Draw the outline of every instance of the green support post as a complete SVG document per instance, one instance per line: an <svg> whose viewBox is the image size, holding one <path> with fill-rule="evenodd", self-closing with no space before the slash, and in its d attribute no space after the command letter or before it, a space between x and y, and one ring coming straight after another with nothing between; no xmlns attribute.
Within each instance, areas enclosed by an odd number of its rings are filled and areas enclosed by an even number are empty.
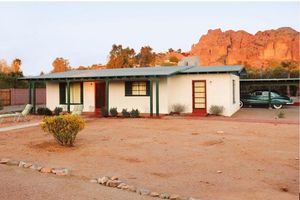
<svg viewBox="0 0 300 200"><path fill-rule="evenodd" d="M67 80L67 111L70 112L70 82L71 81Z"/></svg>
<svg viewBox="0 0 300 200"><path fill-rule="evenodd" d="M35 82L32 82L32 103L33 107L32 110L34 111L32 111L34 115L36 112L36 93Z"/></svg>
<svg viewBox="0 0 300 200"><path fill-rule="evenodd" d="M105 97L106 107L106 111L108 115L109 111L109 80L107 80L109 79L105 80L106 85L105 86L105 95L106 99Z"/></svg>
<svg viewBox="0 0 300 200"><path fill-rule="evenodd" d="M28 103L31 104L32 104L32 83L33 82L29 81L29 94L28 92L29 96Z"/></svg>
<svg viewBox="0 0 300 200"><path fill-rule="evenodd" d="M159 117L159 79L156 79L156 117Z"/></svg>
<svg viewBox="0 0 300 200"><path fill-rule="evenodd" d="M271 88L269 85L268 90L268 98L269 110L271 107Z"/></svg>
<svg viewBox="0 0 300 200"><path fill-rule="evenodd" d="M150 82L149 86L150 84L149 88L150 86L149 90L150 89L149 91L150 95L149 93L150 97L150 115L152 118L153 114L153 81L152 80L148 81Z"/></svg>

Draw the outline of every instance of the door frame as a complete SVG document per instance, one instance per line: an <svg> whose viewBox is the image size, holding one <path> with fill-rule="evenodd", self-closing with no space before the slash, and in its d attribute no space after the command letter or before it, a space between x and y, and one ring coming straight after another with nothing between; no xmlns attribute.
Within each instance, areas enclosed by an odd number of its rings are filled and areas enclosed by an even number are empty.
<svg viewBox="0 0 300 200"><path fill-rule="evenodd" d="M103 84L105 89L105 82L103 81L95 81L94 84L94 90L95 94L94 92L95 96L94 98L95 102L95 112L99 112L101 111L101 107L99 108L97 108L97 84ZM104 107L106 107L106 97L104 94Z"/></svg>
<svg viewBox="0 0 300 200"><path fill-rule="evenodd" d="M207 112L207 89L206 80L192 80L192 113L199 114L205 114L206 116ZM194 90L194 83L197 82L204 82L205 88L204 86L205 90L205 108L195 108Z"/></svg>

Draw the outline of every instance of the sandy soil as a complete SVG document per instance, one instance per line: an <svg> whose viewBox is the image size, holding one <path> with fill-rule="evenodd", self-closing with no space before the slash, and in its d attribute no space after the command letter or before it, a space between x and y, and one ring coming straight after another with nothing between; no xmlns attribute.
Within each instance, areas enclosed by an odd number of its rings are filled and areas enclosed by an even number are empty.
<svg viewBox="0 0 300 200"><path fill-rule="evenodd" d="M81 179L74 177L60 177L52 175L43 174L35 172L29 169L21 169L17 167L11 167L3 165L0 165L0 175L1 179L0 184L0 199L7 200L54 200L52 199L59 200L93 200L97 199L114 200L149 200L153 199L149 197L139 196L133 193L128 192L102 186L98 184L93 184Z"/></svg>
<svg viewBox="0 0 300 200"><path fill-rule="evenodd" d="M0 124L0 128L4 127L15 126L26 124L34 123L39 122L41 121L43 117L42 116L34 115L30 115L25 119L19 118L21 119L17 122L14 121L14 118L6 118L2 120Z"/></svg>
<svg viewBox="0 0 300 200"><path fill-rule="evenodd" d="M66 167L71 168L76 176L98 177L105 175L116 175L128 183L160 192L177 193L181 195L198 197L204 200L234 200L241 199L288 200L297 198L299 181L298 176L299 169L298 140L299 125L293 124L251 123L232 121L176 119L87 119L87 126L78 136L75 147L69 148L62 147L56 144L52 137L42 132L39 127L34 127L0 134L0 156L32 161L52 167ZM225 132L217 134L218 129Z"/></svg>

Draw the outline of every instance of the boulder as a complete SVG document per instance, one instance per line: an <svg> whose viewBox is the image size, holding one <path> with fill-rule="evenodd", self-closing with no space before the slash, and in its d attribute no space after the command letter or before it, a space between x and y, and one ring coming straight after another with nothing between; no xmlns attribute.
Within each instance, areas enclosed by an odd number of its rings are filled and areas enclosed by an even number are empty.
<svg viewBox="0 0 300 200"><path fill-rule="evenodd" d="M109 182L109 177L105 176L101 178L97 178L99 179L97 180L99 184L102 184L103 185L107 183L108 180Z"/></svg>
<svg viewBox="0 0 300 200"><path fill-rule="evenodd" d="M170 196L170 200L181 200L179 195L175 194L173 194Z"/></svg>
<svg viewBox="0 0 300 200"><path fill-rule="evenodd" d="M65 168L55 168L57 169L52 169L51 172L57 175L63 176L70 175L70 173L71 173L69 169Z"/></svg>
<svg viewBox="0 0 300 200"><path fill-rule="evenodd" d="M8 158L3 158L0 160L0 164L5 164L11 160Z"/></svg>
<svg viewBox="0 0 300 200"><path fill-rule="evenodd" d="M169 199L170 197L171 196L167 193L162 193L162 195L161 193L159 197L162 199Z"/></svg>
<svg viewBox="0 0 300 200"><path fill-rule="evenodd" d="M141 195L149 195L150 193L150 191L146 189L142 188L140 188L136 190L137 193Z"/></svg>
<svg viewBox="0 0 300 200"><path fill-rule="evenodd" d="M155 192L150 192L149 196L150 195L152 197L159 197L159 193Z"/></svg>
<svg viewBox="0 0 300 200"><path fill-rule="evenodd" d="M39 171L42 173L51 173L52 172L52 168L44 167Z"/></svg>
<svg viewBox="0 0 300 200"><path fill-rule="evenodd" d="M10 160L5 164L12 166L18 166L19 165L19 161L14 160Z"/></svg>
<svg viewBox="0 0 300 200"><path fill-rule="evenodd" d="M131 192L136 192L136 187L132 186L128 186L127 190Z"/></svg>

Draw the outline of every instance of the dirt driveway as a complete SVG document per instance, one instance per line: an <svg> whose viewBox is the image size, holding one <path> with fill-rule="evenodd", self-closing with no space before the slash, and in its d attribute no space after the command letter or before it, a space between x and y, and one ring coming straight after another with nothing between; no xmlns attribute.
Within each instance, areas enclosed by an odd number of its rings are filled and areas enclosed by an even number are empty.
<svg viewBox="0 0 300 200"><path fill-rule="evenodd" d="M299 170L298 141L299 124L291 124L251 123L244 122L197 119L88 119L86 128L78 136L75 147L71 148L65 148L56 144L51 136L44 134L38 127L34 127L0 134L0 157L7 157L32 161L52 167L67 167L72 169L74 174L80 176L98 177L105 175L117 175L129 184L143 187L158 192L177 193L184 196L192 196L207 200L246 200L251 199L290 200L298 198L298 174ZM221 130L225 133L216 133Z"/></svg>

